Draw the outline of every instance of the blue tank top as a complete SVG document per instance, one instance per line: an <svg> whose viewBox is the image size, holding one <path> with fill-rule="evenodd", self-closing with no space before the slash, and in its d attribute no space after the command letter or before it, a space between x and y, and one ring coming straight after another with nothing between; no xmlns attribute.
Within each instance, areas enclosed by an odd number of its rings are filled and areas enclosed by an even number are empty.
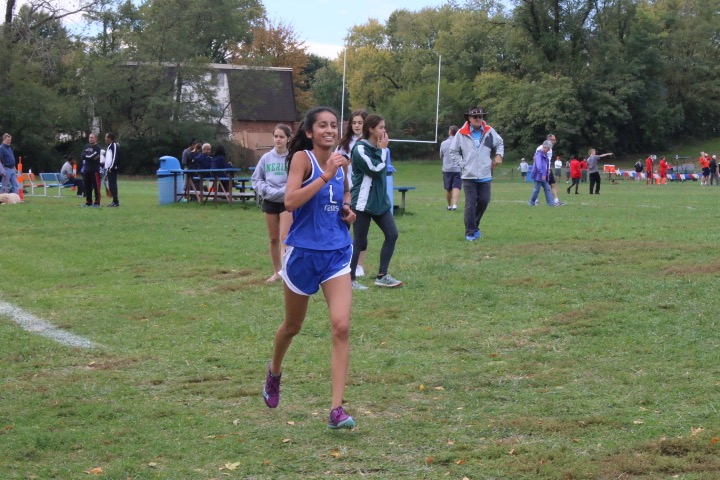
<svg viewBox="0 0 720 480"><path fill-rule="evenodd" d="M342 207L344 195L344 172L340 167L334 177L326 184L305 204L293 211L293 221L286 239L285 244L296 247L317 250L334 250L347 247L352 243L348 225L342 221L340 214ZM302 182L303 188L324 174L312 152L306 150L305 153L309 156L312 170L308 179Z"/></svg>

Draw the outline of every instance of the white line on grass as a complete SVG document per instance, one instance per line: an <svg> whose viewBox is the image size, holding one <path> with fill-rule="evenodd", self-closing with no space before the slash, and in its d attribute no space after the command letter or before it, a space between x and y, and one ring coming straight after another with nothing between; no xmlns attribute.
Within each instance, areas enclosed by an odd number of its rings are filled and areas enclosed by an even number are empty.
<svg viewBox="0 0 720 480"><path fill-rule="evenodd" d="M32 333L36 333L64 345L74 347L91 349L99 346L87 339L63 330L47 322L20 308L6 302L0 301L0 316L7 316L25 330Z"/></svg>

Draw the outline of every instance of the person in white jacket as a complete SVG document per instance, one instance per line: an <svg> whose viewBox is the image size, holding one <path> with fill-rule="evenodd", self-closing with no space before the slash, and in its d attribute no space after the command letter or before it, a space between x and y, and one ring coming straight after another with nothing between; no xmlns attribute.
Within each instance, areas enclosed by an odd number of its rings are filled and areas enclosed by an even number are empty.
<svg viewBox="0 0 720 480"><path fill-rule="evenodd" d="M119 207L118 188L117 184L118 170L119 147L115 140L117 139L113 132L108 132L105 136L105 141L107 145L104 157L103 166L107 180L107 184L110 196L112 196L112 202L106 206L108 207Z"/></svg>
<svg viewBox="0 0 720 480"><path fill-rule="evenodd" d="M285 189L287 181L287 167L286 162L288 151L288 146L292 136L292 131L290 127L284 124L280 124L275 127L273 134L274 148L261 157L254 171L251 179L253 188L260 198L262 208L264 213L270 241L270 253L273 265L273 275L267 279L268 284L280 280L281 259L284 248L284 241L288 234L292 220L292 214L286 211L284 203Z"/></svg>

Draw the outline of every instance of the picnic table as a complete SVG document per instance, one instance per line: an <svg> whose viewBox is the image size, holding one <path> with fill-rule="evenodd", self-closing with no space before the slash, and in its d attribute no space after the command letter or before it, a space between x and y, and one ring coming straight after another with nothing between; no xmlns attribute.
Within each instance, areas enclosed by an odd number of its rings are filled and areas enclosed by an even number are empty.
<svg viewBox="0 0 720 480"><path fill-rule="evenodd" d="M189 200L194 199L201 204L205 204L211 197L214 201L223 200L230 204L233 202L233 190L235 174L243 170L239 168L229 168L225 169L197 169L171 170L168 172L175 177L178 175L184 175L184 185L183 192L177 194L176 201Z"/></svg>

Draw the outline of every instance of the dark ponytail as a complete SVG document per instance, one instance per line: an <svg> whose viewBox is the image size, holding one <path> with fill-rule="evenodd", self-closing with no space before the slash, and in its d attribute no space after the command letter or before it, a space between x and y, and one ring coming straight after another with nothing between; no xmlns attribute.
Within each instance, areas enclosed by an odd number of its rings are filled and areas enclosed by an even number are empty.
<svg viewBox="0 0 720 480"><path fill-rule="evenodd" d="M320 106L311 109L307 112L297 131L293 136L288 148L287 162L287 171L289 172L292 159L295 153L305 150L312 150L314 146L312 139L307 136L307 132L311 133L314 125L317 120L318 114L326 111L332 113L337 119L337 114L333 108Z"/></svg>

